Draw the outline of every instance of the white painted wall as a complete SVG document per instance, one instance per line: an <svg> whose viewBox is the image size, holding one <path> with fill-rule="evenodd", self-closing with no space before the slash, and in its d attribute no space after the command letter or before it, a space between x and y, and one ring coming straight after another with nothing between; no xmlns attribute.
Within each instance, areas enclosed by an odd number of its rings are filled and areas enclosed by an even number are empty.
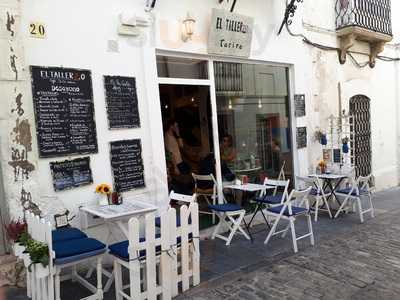
<svg viewBox="0 0 400 300"><path fill-rule="evenodd" d="M219 6L216 0L205 0L199 1L159 0L154 14L157 20L153 28L146 29L142 38L123 37L117 35L118 13L143 13L144 0L71 0L67 1L53 0L21 0L21 24L20 29L25 50L25 65L61 66L90 69L92 73L99 153L91 156L93 174L95 183L112 182L109 158L108 142L115 140L130 138L142 138L147 189L133 191L130 195L161 206L167 206L165 164L155 58L155 49L167 51L177 51L199 55L207 55L207 39L211 9ZM338 113L338 81L343 85L342 96L344 105L352 95L363 93L372 99L373 155L373 168L379 189L397 185L399 157L398 143L400 134L398 99L399 76L395 77L396 63L379 61L375 69L358 69L350 62L343 66L339 64L336 53L321 51L306 45L298 38L291 37L285 30L280 37L276 35L283 16L285 5L285 0L255 0L251 1L239 0L235 12L255 17L255 25L251 60L279 63L290 67L291 93L306 93L307 116L293 121L293 126L308 126L309 148L294 152L296 173L304 174L308 172L309 166L322 156L320 145L311 140L315 127L327 127L327 116ZM102 75L123 75L136 77L142 129L108 131ZM291 27L294 33L303 33L316 42L337 46L334 24L334 0L310 1L300 4ZM49 168L50 159L37 159L38 195L56 194L70 210L75 211L79 205L88 203L94 199L94 185L54 194ZM181 42L181 22L185 17L188 10L196 18L196 29L193 41L186 43ZM47 32L46 39L33 39L28 36L28 24L31 20L45 23ZM393 24L395 36L394 42L400 42L400 10L398 1L393 1ZM108 52L107 44L109 40L118 41L119 53ZM384 54L388 56L399 55L394 46L389 46ZM16 203L17 196L9 192L10 202ZM26 97L24 105L32 106L31 97ZM365 45L359 44L356 49L365 51ZM62 160L69 157L60 157L56 160ZM362 61L367 57L356 57Z"/></svg>

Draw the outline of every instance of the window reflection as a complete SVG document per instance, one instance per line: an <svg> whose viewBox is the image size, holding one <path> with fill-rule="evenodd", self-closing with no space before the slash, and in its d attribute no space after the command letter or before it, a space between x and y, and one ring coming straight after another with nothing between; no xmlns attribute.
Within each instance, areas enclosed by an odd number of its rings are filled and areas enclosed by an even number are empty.
<svg viewBox="0 0 400 300"><path fill-rule="evenodd" d="M292 165L290 124L289 119L289 109L287 75L287 69L282 67L218 62L214 64L216 80L216 86L221 159L237 177L248 176L251 182L262 182L265 177L278 178L283 168L287 177L290 177Z"/></svg>

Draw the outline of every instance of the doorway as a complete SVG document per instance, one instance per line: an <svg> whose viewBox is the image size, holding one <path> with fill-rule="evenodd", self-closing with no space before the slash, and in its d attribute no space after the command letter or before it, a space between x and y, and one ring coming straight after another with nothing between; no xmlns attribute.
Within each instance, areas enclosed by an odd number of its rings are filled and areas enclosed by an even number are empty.
<svg viewBox="0 0 400 300"><path fill-rule="evenodd" d="M213 173L218 184L218 202L235 201L246 209L251 207L250 200L254 195L247 193L245 197L233 195L232 191L222 187L230 185L234 181L246 178L253 183L263 183L265 178L293 179L293 158L289 82L289 71L287 67L257 63L215 61L211 59L192 58L191 56L173 56L158 54L157 60L158 81L166 158L169 190L190 195L194 190L194 183L191 177L191 173L206 175ZM200 227L202 222L207 216L200 215ZM206 169L204 161L212 162ZM207 155L211 155L212 160L206 159ZM204 203L199 202L200 210Z"/></svg>
<svg viewBox="0 0 400 300"><path fill-rule="evenodd" d="M352 143L351 148L352 165L355 165L356 176L367 176L371 174L372 170L371 163L372 159L371 142L371 133L370 110L370 100L367 96L361 95L356 95L350 99L350 114L352 117L352 122L351 126L353 126L352 131L354 135L351 139Z"/></svg>

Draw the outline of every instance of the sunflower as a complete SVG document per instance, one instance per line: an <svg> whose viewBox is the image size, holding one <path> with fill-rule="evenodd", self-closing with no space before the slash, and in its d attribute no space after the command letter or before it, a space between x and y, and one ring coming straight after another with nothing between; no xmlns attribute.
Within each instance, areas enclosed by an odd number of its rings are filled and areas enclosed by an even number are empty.
<svg viewBox="0 0 400 300"><path fill-rule="evenodd" d="M96 187L95 191L96 193L105 194L109 194L111 193L111 189L110 185L103 183L104 184L100 184Z"/></svg>
<svg viewBox="0 0 400 300"><path fill-rule="evenodd" d="M105 184L103 187L103 193L106 194L110 194L111 193L111 189L109 185Z"/></svg>
<svg viewBox="0 0 400 300"><path fill-rule="evenodd" d="M103 187L101 184L97 186L95 190L96 193L102 193L102 189Z"/></svg>

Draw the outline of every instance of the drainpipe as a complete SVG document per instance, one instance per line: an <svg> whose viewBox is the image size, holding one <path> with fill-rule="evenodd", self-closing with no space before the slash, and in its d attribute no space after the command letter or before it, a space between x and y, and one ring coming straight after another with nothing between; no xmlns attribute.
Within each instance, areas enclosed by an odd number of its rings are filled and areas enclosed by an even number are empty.
<svg viewBox="0 0 400 300"><path fill-rule="evenodd" d="M395 61L395 84L396 82L395 87L396 119L396 129L397 149L397 181L400 186L400 66L399 61ZM396 57L399 58L400 56L400 44L396 44Z"/></svg>

